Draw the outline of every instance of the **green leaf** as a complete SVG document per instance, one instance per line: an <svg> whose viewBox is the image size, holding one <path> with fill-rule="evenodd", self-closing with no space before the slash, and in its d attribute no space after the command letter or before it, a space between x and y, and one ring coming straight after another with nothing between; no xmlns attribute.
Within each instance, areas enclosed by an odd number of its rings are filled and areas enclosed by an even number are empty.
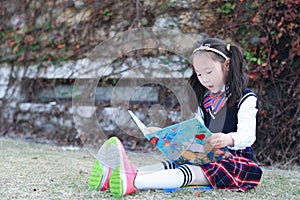
<svg viewBox="0 0 300 200"><path fill-rule="evenodd" d="M16 34L14 37L15 42L18 43L22 40L22 37L20 35Z"/></svg>
<svg viewBox="0 0 300 200"><path fill-rule="evenodd" d="M148 24L148 20L145 18L141 19L142 26L143 25L147 25Z"/></svg>
<svg viewBox="0 0 300 200"><path fill-rule="evenodd" d="M45 22L44 27L46 30L52 30L52 24L50 20L49 20Z"/></svg>
<svg viewBox="0 0 300 200"><path fill-rule="evenodd" d="M262 63L262 62L261 58L258 58L257 60L257 64L261 65Z"/></svg>
<svg viewBox="0 0 300 200"><path fill-rule="evenodd" d="M0 35L2 38L6 38L7 36L7 35L5 31L0 31Z"/></svg>
<svg viewBox="0 0 300 200"><path fill-rule="evenodd" d="M111 13L109 9L105 9L103 12L104 15L108 17L111 17L113 15L112 11Z"/></svg>
<svg viewBox="0 0 300 200"><path fill-rule="evenodd" d="M182 67L181 69L177 70L177 71L182 73L186 71L188 68L189 67Z"/></svg>
<svg viewBox="0 0 300 200"><path fill-rule="evenodd" d="M162 59L161 62L163 64L168 64L172 62L168 59Z"/></svg>
<svg viewBox="0 0 300 200"><path fill-rule="evenodd" d="M40 46L38 45L33 45L31 48L31 50L35 51L40 49Z"/></svg>
<svg viewBox="0 0 300 200"><path fill-rule="evenodd" d="M62 92L61 95L63 97L68 95L68 92Z"/></svg>
<svg viewBox="0 0 300 200"><path fill-rule="evenodd" d="M232 10L233 5L229 2L226 2L222 7L222 13L227 14L229 14Z"/></svg>
<svg viewBox="0 0 300 200"><path fill-rule="evenodd" d="M127 19L125 21L124 19L124 23L127 25L130 25L131 23L131 21Z"/></svg>

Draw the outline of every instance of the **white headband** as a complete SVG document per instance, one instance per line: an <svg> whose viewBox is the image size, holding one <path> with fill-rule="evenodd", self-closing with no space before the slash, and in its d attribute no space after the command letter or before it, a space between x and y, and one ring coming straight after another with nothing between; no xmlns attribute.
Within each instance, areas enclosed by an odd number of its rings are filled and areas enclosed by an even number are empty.
<svg viewBox="0 0 300 200"><path fill-rule="evenodd" d="M228 59L228 58L225 54L218 50L214 48L212 48L211 49L210 44L205 44L204 46L202 45L194 50L193 53L194 54L198 51L204 50L208 51L212 51L220 55L226 59Z"/></svg>

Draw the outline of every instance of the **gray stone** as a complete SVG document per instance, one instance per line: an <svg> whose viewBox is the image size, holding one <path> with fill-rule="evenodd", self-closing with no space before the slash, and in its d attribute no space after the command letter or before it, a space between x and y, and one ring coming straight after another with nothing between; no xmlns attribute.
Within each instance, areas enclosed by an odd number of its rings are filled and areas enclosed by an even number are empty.
<svg viewBox="0 0 300 200"><path fill-rule="evenodd" d="M14 121L14 116L17 105L17 103L16 99L5 99L9 101L5 102L4 107L2 107L1 118L5 120L8 123L13 123Z"/></svg>
<svg viewBox="0 0 300 200"><path fill-rule="evenodd" d="M30 65L32 66L28 66L27 69L26 74L24 74L24 77L31 78L35 78L37 76L38 72L38 66L36 65Z"/></svg>
<svg viewBox="0 0 300 200"><path fill-rule="evenodd" d="M30 108L30 112L37 113L51 113L53 108L52 107L52 106L48 104L32 103L31 107Z"/></svg>
<svg viewBox="0 0 300 200"><path fill-rule="evenodd" d="M34 120L34 125L37 127L42 127L44 123L42 122L41 118L36 118L38 119ZM44 121L44 120L43 119L43 121Z"/></svg>
<svg viewBox="0 0 300 200"><path fill-rule="evenodd" d="M4 63L0 68L0 85L7 85L9 81L9 76L11 72L11 68L8 64Z"/></svg>
<svg viewBox="0 0 300 200"><path fill-rule="evenodd" d="M63 112L65 108L65 106L63 105L53 105L50 103L46 104L38 103L20 103L19 105L19 109L23 112L41 113L52 113L56 111Z"/></svg>
<svg viewBox="0 0 300 200"><path fill-rule="evenodd" d="M59 124L59 118L55 117L51 117L50 122L54 124Z"/></svg>
<svg viewBox="0 0 300 200"><path fill-rule="evenodd" d="M20 106L19 107L20 111L24 112L28 112L30 109L32 104L30 103L22 103L18 105Z"/></svg>
<svg viewBox="0 0 300 200"><path fill-rule="evenodd" d="M170 7L174 7L178 9L187 8L191 8L193 7L196 2L197 4L197 0L169 0L168 3L168 4Z"/></svg>
<svg viewBox="0 0 300 200"><path fill-rule="evenodd" d="M65 119L64 117L63 121L64 119L62 126L69 128L72 128L74 123L73 124L73 120L71 119Z"/></svg>
<svg viewBox="0 0 300 200"><path fill-rule="evenodd" d="M172 122L177 123L181 121L181 116L179 112L171 111L169 111L168 116L169 120L170 118Z"/></svg>
<svg viewBox="0 0 300 200"><path fill-rule="evenodd" d="M44 90L36 91L37 95L35 97L39 98L41 100L46 99L50 100L59 99L72 99L72 85L59 85L55 87L54 86L53 90L47 89L48 90Z"/></svg>
<svg viewBox="0 0 300 200"><path fill-rule="evenodd" d="M116 108L112 108L106 107L108 108L104 108L101 115L103 120L99 123L99 125L103 130L108 131L112 131L116 129L117 127L117 125L115 123L115 117L117 113L116 114L117 109Z"/></svg>
<svg viewBox="0 0 300 200"><path fill-rule="evenodd" d="M94 106L73 106L73 110L76 114L77 115L83 118L91 118L94 114L96 110L96 107Z"/></svg>
<svg viewBox="0 0 300 200"><path fill-rule="evenodd" d="M159 16L156 20L154 24L152 29L155 31L157 31L163 29L169 29L175 31L180 31L178 20L178 18L169 16L168 14L164 14L164 15Z"/></svg>
<svg viewBox="0 0 300 200"><path fill-rule="evenodd" d="M0 85L0 99L3 99L5 97L7 88L7 85Z"/></svg>
<svg viewBox="0 0 300 200"><path fill-rule="evenodd" d="M43 63L42 66L47 66L46 70L42 67L35 65L30 66L25 70L21 67L17 68L16 77L20 80L24 77L35 79L36 77L50 79L58 79L56 78L66 79L73 78L71 79L98 78L106 76L111 76L112 78L116 78L120 76L130 78L145 78L152 74L152 78L165 76L169 77L180 78L187 77L184 74L178 73L186 64L184 59L180 58L180 55L176 55L169 57L164 56L154 57L142 57L139 62L134 58L131 57L127 59L123 63L117 62L116 64L112 64L112 60L108 59L98 59L94 61L83 59L76 61L69 61L65 63L61 63L55 66L48 63ZM8 65L2 65L0 68L0 72L3 78L0 79L0 86L8 83L8 76L10 73ZM182 43L186 43L186 40L182 40ZM170 43L174 43L171 40Z"/></svg>
<svg viewBox="0 0 300 200"><path fill-rule="evenodd" d="M8 85L9 81L10 74L11 72L11 68L7 65L9 64L2 64L4 65L0 67L0 78L1 76L0 81L0 99L4 98L7 94Z"/></svg>
<svg viewBox="0 0 300 200"><path fill-rule="evenodd" d="M47 123L49 124L44 124L42 128L42 131L44 131L44 133L49 134L53 134L59 130L54 126L56 125L51 124Z"/></svg>
<svg viewBox="0 0 300 200"><path fill-rule="evenodd" d="M29 113L18 113L16 118L18 122L19 121L29 121L32 117L33 116Z"/></svg>

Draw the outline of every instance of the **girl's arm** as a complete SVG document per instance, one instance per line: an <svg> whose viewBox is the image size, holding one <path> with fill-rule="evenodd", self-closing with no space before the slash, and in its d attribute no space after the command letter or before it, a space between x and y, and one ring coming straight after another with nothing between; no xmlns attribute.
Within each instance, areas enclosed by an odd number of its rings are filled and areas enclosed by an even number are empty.
<svg viewBox="0 0 300 200"><path fill-rule="evenodd" d="M235 150L242 149L246 149L244 148L249 147L255 142L256 138L256 124L257 118L256 120L258 108L256 108L257 102L257 98L254 96L250 96L245 99L245 100L240 106L240 108L238 112L238 117L237 132L234 132L228 133L232 138L234 142L233 146L228 148Z"/></svg>

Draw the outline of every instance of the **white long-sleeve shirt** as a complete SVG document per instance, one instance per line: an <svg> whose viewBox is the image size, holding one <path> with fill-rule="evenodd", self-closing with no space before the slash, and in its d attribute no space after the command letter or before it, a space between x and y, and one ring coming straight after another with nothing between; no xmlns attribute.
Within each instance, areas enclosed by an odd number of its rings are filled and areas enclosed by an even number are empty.
<svg viewBox="0 0 300 200"><path fill-rule="evenodd" d="M245 98L245 100L240 105L240 106L239 110L237 114L238 122L237 126L237 130L238 131L227 133L231 135L234 141L234 146L228 147L229 148L233 150L245 149L246 147L250 147L255 142L256 138L256 122L257 122L256 118L258 110L256 107L257 103L257 98L254 96L249 96ZM196 114L197 118L204 124L203 116L201 108L199 108L197 113Z"/></svg>

